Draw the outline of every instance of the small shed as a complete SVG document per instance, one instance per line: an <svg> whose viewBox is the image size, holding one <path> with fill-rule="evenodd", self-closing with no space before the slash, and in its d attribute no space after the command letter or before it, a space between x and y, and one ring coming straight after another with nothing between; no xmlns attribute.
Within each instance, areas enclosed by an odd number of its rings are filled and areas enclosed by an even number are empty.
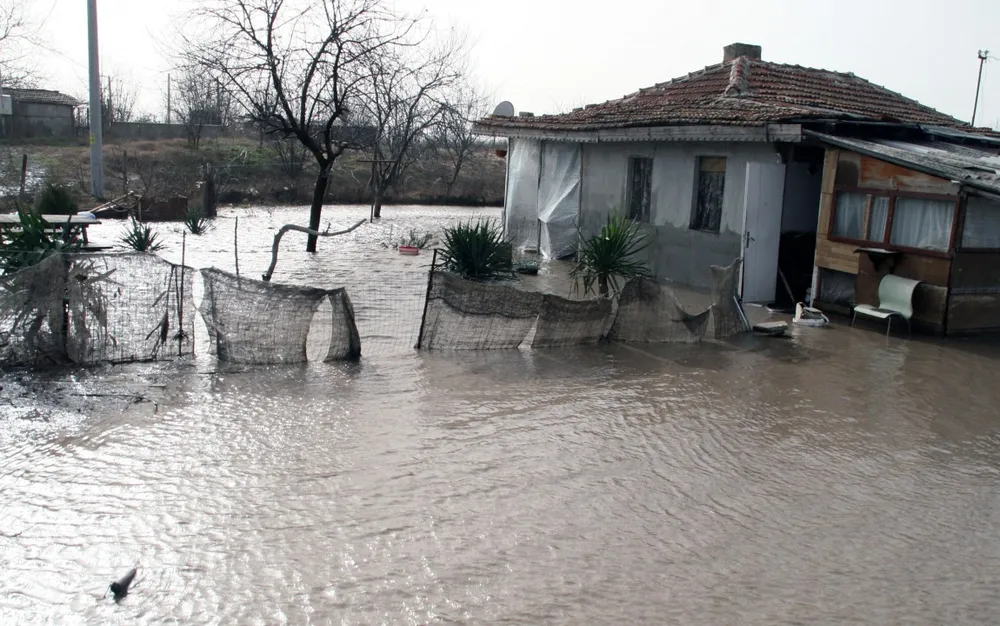
<svg viewBox="0 0 1000 626"><path fill-rule="evenodd" d="M71 96L57 91L37 89L14 89L2 88L2 99L10 101L10 108L2 107L4 120L3 131L5 136L23 138L37 137L70 136L74 135L75 109L83 103Z"/></svg>

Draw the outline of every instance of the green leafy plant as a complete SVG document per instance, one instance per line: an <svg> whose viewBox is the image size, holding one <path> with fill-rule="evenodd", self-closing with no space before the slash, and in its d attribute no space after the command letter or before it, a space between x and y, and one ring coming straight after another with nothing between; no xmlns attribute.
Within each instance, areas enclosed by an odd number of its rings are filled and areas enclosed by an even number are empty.
<svg viewBox="0 0 1000 626"><path fill-rule="evenodd" d="M212 226L212 220L205 216L201 208L196 206L190 206L186 213L184 223L188 231L195 235L200 235L209 231Z"/></svg>
<svg viewBox="0 0 1000 626"><path fill-rule="evenodd" d="M121 242L128 247L137 252L154 252L163 248L163 243L159 240L159 236L149 225L132 218L129 224L122 233L121 238Z"/></svg>
<svg viewBox="0 0 1000 626"><path fill-rule="evenodd" d="M38 214L45 215L51 214L66 215L73 215L77 213L79 209L76 201L73 197L69 190L64 187L56 185L52 183L47 183L41 190L36 200L35 209Z"/></svg>
<svg viewBox="0 0 1000 626"><path fill-rule="evenodd" d="M443 251L443 261L445 269L469 279L482 280L514 275L511 245L503 241L501 231L492 220L480 220L474 223L470 222L462 223L446 228L444 232Z"/></svg>
<svg viewBox="0 0 1000 626"><path fill-rule="evenodd" d="M78 252L82 247L78 232L67 225L60 229L58 224L50 225L37 212L18 206L19 228L5 228L0 231L0 262L3 274L8 274L37 264L52 254Z"/></svg>
<svg viewBox="0 0 1000 626"><path fill-rule="evenodd" d="M627 280L636 276L648 276L649 272L644 262L633 258L648 246L650 242L643 232L639 223L616 212L609 215L599 234L591 237L583 237L576 264L570 272L570 277L574 282L575 288L579 288L581 284L586 294L592 293L596 285L599 297L606 298L619 290L619 279Z"/></svg>
<svg viewBox="0 0 1000 626"><path fill-rule="evenodd" d="M433 233L427 232L421 234L414 230L410 230L408 234L399 240L398 246L408 246L415 247L419 249L425 249L433 238Z"/></svg>

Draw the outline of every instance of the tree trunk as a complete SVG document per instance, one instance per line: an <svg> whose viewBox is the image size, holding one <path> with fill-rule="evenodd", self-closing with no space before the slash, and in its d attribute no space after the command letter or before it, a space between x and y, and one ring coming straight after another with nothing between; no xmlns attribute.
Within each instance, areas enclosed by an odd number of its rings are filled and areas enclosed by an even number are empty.
<svg viewBox="0 0 1000 626"><path fill-rule="evenodd" d="M215 184L215 174L210 163L205 165L205 181L203 189L202 208L202 213L205 217L214 218L217 216L217 200Z"/></svg>
<svg viewBox="0 0 1000 626"><path fill-rule="evenodd" d="M377 192L374 199L373 218L381 218L382 198L382 194Z"/></svg>
<svg viewBox="0 0 1000 626"><path fill-rule="evenodd" d="M600 274L598 277L599 297L604 298L608 298L609 288L609 283L608 276L604 274Z"/></svg>
<svg viewBox="0 0 1000 626"><path fill-rule="evenodd" d="M329 166L321 166L315 185L311 207L309 229L316 231L320 230L321 214L329 177ZM308 235L306 251L312 253L316 252L318 237L314 235Z"/></svg>

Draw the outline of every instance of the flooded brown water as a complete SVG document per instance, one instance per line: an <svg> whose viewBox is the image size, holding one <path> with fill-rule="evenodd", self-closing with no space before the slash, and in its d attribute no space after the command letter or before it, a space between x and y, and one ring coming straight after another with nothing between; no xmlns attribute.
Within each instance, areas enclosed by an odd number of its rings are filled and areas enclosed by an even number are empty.
<svg viewBox="0 0 1000 626"><path fill-rule="evenodd" d="M223 369L208 360L110 368L31 378L6 377L0 416L0 624L59 624L988 624L1000 613L1000 439L998 346L983 341L887 340L878 329L793 328L790 340L750 338L691 346L602 346L533 352L419 353L403 348L416 330L404 321L427 258L400 258L376 245L389 225L370 226L344 242L321 241L321 254L307 258L291 236L274 280L334 286L354 283L362 335L379 348L358 363ZM188 263L232 269L232 220L222 219L215 233L188 243ZM241 245L262 247L271 226L303 213L258 210L240 220ZM389 209L396 228L421 221L440 223L468 214L456 209ZM134 563L141 563L133 592L118 605L101 594ZM268 252L240 248L241 272L262 273ZM355 221L353 209L332 217L335 227Z"/></svg>

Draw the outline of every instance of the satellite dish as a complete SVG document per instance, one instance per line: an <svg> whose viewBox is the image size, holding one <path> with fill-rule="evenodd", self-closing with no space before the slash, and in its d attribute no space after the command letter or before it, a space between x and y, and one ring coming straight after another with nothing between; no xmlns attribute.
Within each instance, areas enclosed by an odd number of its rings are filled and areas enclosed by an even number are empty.
<svg viewBox="0 0 1000 626"><path fill-rule="evenodd" d="M508 101L502 101L494 110L493 115L496 116L512 117L515 113L514 107L512 103Z"/></svg>

